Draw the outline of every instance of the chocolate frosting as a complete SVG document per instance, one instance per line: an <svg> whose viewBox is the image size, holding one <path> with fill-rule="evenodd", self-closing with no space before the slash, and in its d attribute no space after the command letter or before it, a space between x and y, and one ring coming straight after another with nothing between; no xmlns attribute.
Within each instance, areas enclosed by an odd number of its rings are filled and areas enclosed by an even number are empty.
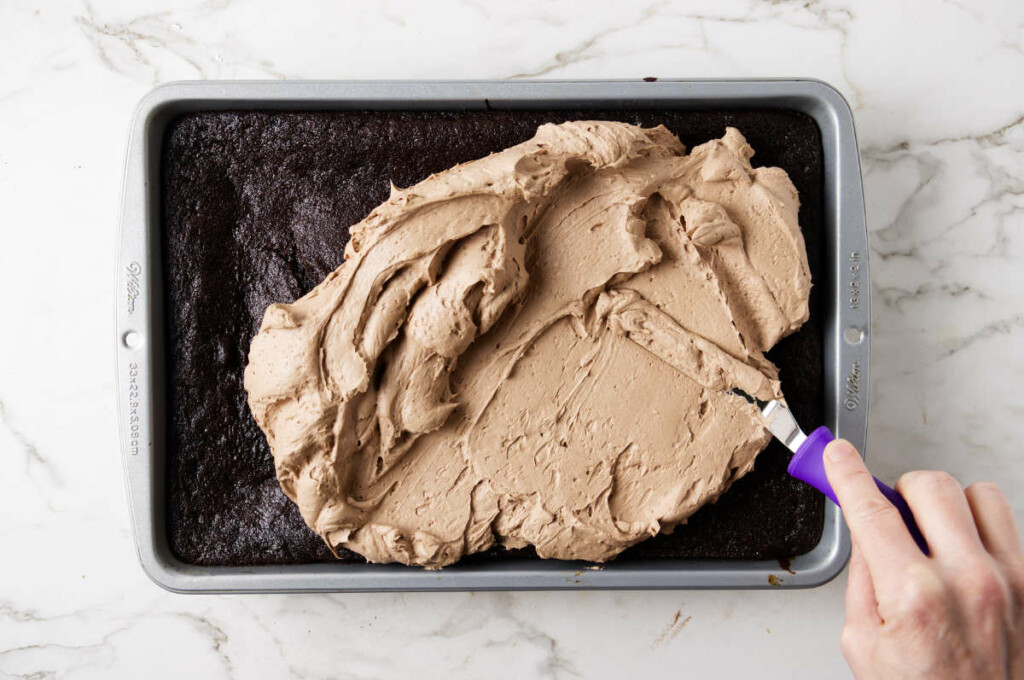
<svg viewBox="0 0 1024 680"><path fill-rule="evenodd" d="M345 261L316 288L292 304L271 304L251 348L245 381L250 407L270 444L281 487L332 550L343 545L376 562L399 562L437 569L498 542L510 548L533 544L541 557L604 561L649 536L669 531L749 470L770 438L756 408L730 391L735 387L761 399L782 398L775 368L762 353L807 320L810 277L797 217L798 197L784 170L750 166L753 151L736 129L687 153L681 143L663 127L647 129L615 122L582 121L542 127L525 143L430 177L409 189L400 189L352 230Z"/></svg>

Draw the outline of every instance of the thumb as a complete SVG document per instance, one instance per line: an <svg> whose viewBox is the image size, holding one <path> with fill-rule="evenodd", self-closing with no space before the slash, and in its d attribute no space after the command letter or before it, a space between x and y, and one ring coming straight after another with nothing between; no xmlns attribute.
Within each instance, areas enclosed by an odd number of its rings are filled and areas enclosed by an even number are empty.
<svg viewBox="0 0 1024 680"><path fill-rule="evenodd" d="M886 568L923 558L922 554L913 541L898 510L880 491L856 449L847 440L837 439L826 446L823 458L825 470L830 483L841 506L852 536L863 554L876 584L885 579Z"/></svg>

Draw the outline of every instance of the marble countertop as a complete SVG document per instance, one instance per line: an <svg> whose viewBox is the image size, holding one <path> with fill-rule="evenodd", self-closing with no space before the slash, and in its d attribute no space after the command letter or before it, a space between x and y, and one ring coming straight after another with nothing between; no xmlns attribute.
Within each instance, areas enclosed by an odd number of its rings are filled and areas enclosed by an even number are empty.
<svg viewBox="0 0 1024 680"><path fill-rule="evenodd" d="M113 365L113 260L123 157L130 115L138 98L159 81L201 78L543 78L808 76L830 81L848 97L855 111L862 156L871 244L873 330L869 456L875 473L891 481L905 470L924 467L949 469L963 482L998 480L1024 521L1024 265L1024 4L1014 0L921 2L704 0L684 3L423 2L298 3L213 0L176 5L165 0L69 0L49 3L8 0L0 5L0 283L5 296L0 325L0 539L0 678L221 678L549 677L680 676L848 678L838 647L845 578L807 591L476 593L349 595L183 596L166 593L148 581L137 563L128 522L116 428Z"/></svg>

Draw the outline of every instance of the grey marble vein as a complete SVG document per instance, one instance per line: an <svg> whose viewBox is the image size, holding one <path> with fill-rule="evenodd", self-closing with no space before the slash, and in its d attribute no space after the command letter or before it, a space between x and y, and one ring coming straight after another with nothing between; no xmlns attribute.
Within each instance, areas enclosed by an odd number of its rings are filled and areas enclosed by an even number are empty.
<svg viewBox="0 0 1024 680"><path fill-rule="evenodd" d="M614 26L597 32L569 49L557 52L551 61L534 70L509 76L510 79L528 78L544 76L572 65L593 59L600 55L590 53L601 41L610 36L628 30L636 28L655 17L657 5L646 7L637 20L623 25Z"/></svg>
<svg viewBox="0 0 1024 680"><path fill-rule="evenodd" d="M210 621L207 617L187 612L176 612L175 616L182 618L192 624L196 630L209 639L212 648L223 665L228 678L234 678L234 667L231 659L224 647L228 641L228 635L221 627Z"/></svg>
<svg viewBox="0 0 1024 680"><path fill-rule="evenodd" d="M533 622L515 613L516 596L512 593L491 592L467 599L436 627L424 635L447 639L459 638L481 630L497 621L505 622L512 628L511 632L491 637L481 645L486 648L512 648L524 643L536 648L542 655L542 659L532 673L524 669L525 677L550 678L554 680L570 676L578 677L581 673L559 644L558 639L537 627Z"/></svg>
<svg viewBox="0 0 1024 680"><path fill-rule="evenodd" d="M871 231L873 251L883 258L887 258L899 253L899 246L895 251L889 252L883 247L874 242L890 243L899 242L900 238L906 236L906 231L909 227L908 217L915 214L922 194L930 187L938 175L942 164L940 160L929 154L909 154L905 155L916 165L918 179L913 188L903 201L893 219L883 227ZM870 150L862 154L868 159L874 158Z"/></svg>
<svg viewBox="0 0 1024 680"><path fill-rule="evenodd" d="M20 96L29 91L30 87L26 85L5 91L0 92L0 106L9 104Z"/></svg>
<svg viewBox="0 0 1024 680"><path fill-rule="evenodd" d="M915 183L902 197L894 216L886 225L870 232L871 250L883 263L893 259L913 259L919 261L932 276L944 275L955 262L965 259L1010 257L1012 229L1016 218L1023 212L1024 180L1016 169L1021 161L1013 159L1024 151L1024 146L1018 142L1016 132L1024 123L1024 116L1018 116L996 128L978 133L921 140L902 140L884 147L865 146L862 151L867 177L877 170L908 175L900 166L908 164L914 171ZM983 191L975 191L972 203L928 221L920 217L945 194L969 196L961 187L965 181L982 179ZM952 238L969 239L970 247L944 247Z"/></svg>
<svg viewBox="0 0 1024 680"><path fill-rule="evenodd" d="M50 618L42 616L34 609L25 609L19 608L8 602L4 601L0 601L0 618L5 618L20 623L46 621Z"/></svg>
<svg viewBox="0 0 1024 680"><path fill-rule="evenodd" d="M99 19L90 0L83 0L85 13L76 16L75 21L83 35L88 39L100 61L110 70L124 76L133 77L135 70L140 68L149 73L149 81L154 85L162 79L161 67L151 59L146 50L159 54L166 53L184 62L202 79L210 77L210 66L222 60L217 47L205 45L192 37L183 25L208 20L231 5L231 0L207 0L187 9L187 16L181 17L169 10L140 14L121 22L106 22ZM244 59L249 64L273 78L286 78L285 74L278 71L272 61L264 57ZM117 45L126 50L129 56L127 60L116 57L114 53Z"/></svg>
<svg viewBox="0 0 1024 680"><path fill-rule="evenodd" d="M111 40L121 44L129 50L134 61L145 67L152 67L154 84L160 79L160 71L151 62L142 49L143 44L171 52L190 65L200 78L206 78L206 74L202 66L179 49L175 49L175 42L195 44L193 40L186 35L180 35L175 39L169 39L168 32L171 28L167 21L170 11L164 11L140 15L125 23L109 23L97 21L91 1L84 0L85 16L76 16L76 21L84 34L90 41L101 61L111 70L122 75L131 76L129 72L111 56L107 43ZM141 29L144 25L149 25L149 30Z"/></svg>
<svg viewBox="0 0 1024 680"><path fill-rule="evenodd" d="M246 610L250 612L252 621L269 636L275 647L279 657L288 669L289 677L298 680L304 680L305 676L296 669L289 659L288 649L274 629L264 621L264 617L254 612L243 601L242 605ZM288 596L285 596L284 600L288 600Z"/></svg>
<svg viewBox="0 0 1024 680"><path fill-rule="evenodd" d="M1007 143L1007 137L1015 128L1024 125L1024 112L996 128L973 134L958 135L932 138L906 138L881 147L868 144L861 144L860 148L862 157L867 157L880 162L887 156L899 152L906 152L918 147L938 146L962 142L975 142L984 146L1001 146Z"/></svg>
<svg viewBox="0 0 1024 680"><path fill-rule="evenodd" d="M85 644L71 644L47 642L19 645L0 650L0 674L29 679L62 677L70 671L83 669L104 671L111 669L116 662L117 657L112 638L130 629L127 625L108 632L98 642Z"/></svg>
<svg viewBox="0 0 1024 680"><path fill-rule="evenodd" d="M34 671L36 672L24 673L5 673L3 677L8 678L19 678L23 680L48 680L55 679L59 677L55 672L49 671Z"/></svg>
<svg viewBox="0 0 1024 680"><path fill-rule="evenodd" d="M827 6L818 0L770 0L764 3L752 2L743 13L729 14L727 10L720 14L695 12L685 9L678 11L672 3L661 2L645 7L634 20L626 20L596 32L568 48L556 52L552 58L535 69L508 76L513 79L545 76L584 62L610 56L626 56L632 52L619 50L613 54L602 53L599 45L609 37L623 32L636 30L650 21L673 17L695 22L702 38L699 50L712 53L742 68L727 51L712 49L704 24L758 24L774 20L792 27L838 32L839 39L840 67L850 93L854 109L861 107L863 98L861 89L852 79L847 63L847 57L850 25L855 18L852 10L846 7ZM693 47L687 43L652 44L646 41L641 51ZM801 19L810 19L810 26Z"/></svg>
<svg viewBox="0 0 1024 680"><path fill-rule="evenodd" d="M59 486L63 486L63 481L55 464L43 455L35 445L29 440L25 434L12 423L3 400L0 400L0 427L5 428L20 446L24 454L26 463L26 468L30 473L35 467L45 472L50 481Z"/></svg>
<svg viewBox="0 0 1024 680"><path fill-rule="evenodd" d="M942 0L942 2L956 8L969 16L976 21L984 19L984 14L969 6L957 0Z"/></svg>
<svg viewBox="0 0 1024 680"><path fill-rule="evenodd" d="M970 298L981 301L992 299L990 295L968 285L956 282L950 283L938 283L930 281L919 285L913 290L896 286L878 286L872 290L876 295L875 299L880 299L884 305L898 311L902 311L906 303L931 297L964 298Z"/></svg>
<svg viewBox="0 0 1024 680"><path fill-rule="evenodd" d="M952 346L939 355L935 363L951 357L981 341L998 336L1012 334L1024 328L1024 312L990 322L986 324L977 330L957 339Z"/></svg>
<svg viewBox="0 0 1024 680"><path fill-rule="evenodd" d="M461 0L461 5L471 8L480 14L485 19L491 19L492 17L489 7L485 3L474 0Z"/></svg>

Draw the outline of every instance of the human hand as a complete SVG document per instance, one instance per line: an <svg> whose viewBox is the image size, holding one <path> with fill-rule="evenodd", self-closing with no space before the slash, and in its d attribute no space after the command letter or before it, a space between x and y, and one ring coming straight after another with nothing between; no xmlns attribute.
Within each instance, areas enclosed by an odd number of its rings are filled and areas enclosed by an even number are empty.
<svg viewBox="0 0 1024 680"><path fill-rule="evenodd" d="M853 446L841 439L828 445L824 456L826 473L839 500L852 537L853 547L846 597L846 618L840 643L843 653L857 680L923 678L931 680L1024 679L1024 554L1012 509L1000 489L992 483L974 483L965 490L947 473L921 471L904 474L895 487L908 503L932 553L926 557L915 544L895 507L883 497Z"/></svg>

